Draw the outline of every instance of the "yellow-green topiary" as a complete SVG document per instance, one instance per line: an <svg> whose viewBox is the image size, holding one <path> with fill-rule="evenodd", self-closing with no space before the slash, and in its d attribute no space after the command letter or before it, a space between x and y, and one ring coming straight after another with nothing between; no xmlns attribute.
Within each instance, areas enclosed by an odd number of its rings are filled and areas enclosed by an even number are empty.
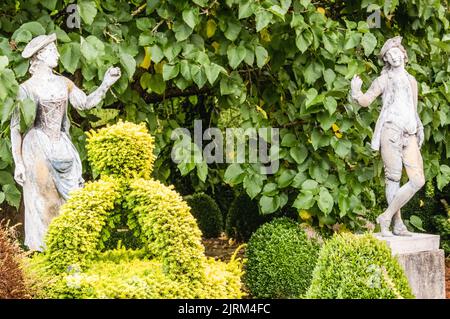
<svg viewBox="0 0 450 319"><path fill-rule="evenodd" d="M101 233L114 209L119 209L121 194L121 184L116 180L107 177L103 179L93 182L86 183L85 188L74 191L71 195L70 199L62 206L59 216L53 219L46 238L46 251L52 267L56 271L65 271L69 266L74 265L87 266L89 262L95 258L101 248Z"/></svg>
<svg viewBox="0 0 450 319"><path fill-rule="evenodd" d="M130 191L126 197L126 206L128 210L136 215L149 251L156 256L161 257L164 264L164 267L170 277L174 278L180 274L198 279L204 272L204 248L201 242L201 233L187 203L182 199L181 195L174 191L172 186L166 186L158 181L152 180L136 179L131 182L129 187Z"/></svg>
<svg viewBox="0 0 450 319"><path fill-rule="evenodd" d="M155 159L153 152L154 148L154 138L148 132L144 123L139 125L132 123L119 121L117 124L103 128L97 131L90 130L87 134L87 145L88 159L94 171L99 174L117 177L121 178L140 177L147 179L150 177Z"/></svg>
<svg viewBox="0 0 450 319"><path fill-rule="evenodd" d="M242 275L242 269L240 261L232 260L228 263L218 262L211 258L206 258L204 263L205 277L202 281L196 280L187 280L183 277L172 279L165 274L161 263L158 259L143 259L138 256L129 257L130 252L123 251L120 260L112 260L107 256L101 256L90 268L83 272L78 269L73 269L69 272L56 275L45 268L45 262L42 257L36 258L28 268L28 275L41 280L33 282L32 288L39 293L34 297L43 298L132 298L214 298L239 298L243 297L240 282L235 279Z"/></svg>
<svg viewBox="0 0 450 319"><path fill-rule="evenodd" d="M87 151L92 165L101 175L100 180L88 183L85 187L72 193L70 198L62 207L60 215L51 222L46 240L46 250L43 254L34 256L27 267L27 273L34 285L36 297L53 298L238 298L242 296L241 285L242 265L240 261L232 259L228 264L206 258L201 240L201 233L187 203L174 189L148 177L151 171L154 158L148 151L153 151L153 141L143 125L119 122L119 123L89 134ZM119 224L123 220L141 245L133 250L120 246L113 250L108 250L106 243ZM135 169L135 162L144 166ZM133 163L125 157L131 155Z"/></svg>
<svg viewBox="0 0 450 319"><path fill-rule="evenodd" d="M311 284L306 294L306 298L319 299L375 299L414 298L406 277L395 256L391 256L391 252L386 243L376 238L371 234L357 235L350 233L334 234L332 239L328 240L321 249L313 274Z"/></svg>

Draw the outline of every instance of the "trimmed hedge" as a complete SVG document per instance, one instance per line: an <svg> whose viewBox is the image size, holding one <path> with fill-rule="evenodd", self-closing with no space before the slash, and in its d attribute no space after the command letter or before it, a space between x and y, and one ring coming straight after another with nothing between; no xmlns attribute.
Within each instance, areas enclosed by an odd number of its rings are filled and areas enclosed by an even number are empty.
<svg viewBox="0 0 450 319"><path fill-rule="evenodd" d="M201 240L201 233L187 203L172 187L146 177L151 173L154 157L141 147L152 147L153 140L147 132L145 126L119 122L115 125L90 133L88 152L88 157L101 175L101 179L86 184L84 188L73 192L67 202L62 206L60 215L53 220L49 227L44 254L37 254L28 262L27 273L36 291L36 296L43 298L238 298L242 296L241 286L242 262L233 259L228 264L206 258ZM135 241L129 241L134 247L119 247L109 250L119 237L114 232L125 225L128 229L128 233L134 235ZM127 153L136 157L135 161L144 165L137 169L125 157ZM116 144L130 149L118 150ZM120 174L119 166L123 164L124 174Z"/></svg>
<svg viewBox="0 0 450 319"><path fill-rule="evenodd" d="M356 235L349 233L335 234L332 239L326 242L321 251L315 268L311 285L306 295L307 298L322 299L382 299L405 298L414 298L406 277L401 267L391 253L386 243L377 239L370 234Z"/></svg>
<svg viewBox="0 0 450 319"><path fill-rule="evenodd" d="M154 149L154 138L149 134L144 124L137 124L119 121L117 124L100 129L96 131L92 130L87 133L87 144L86 146L88 159L95 173L120 178L125 178L140 177L148 179L153 169L153 164L155 160Z"/></svg>
<svg viewBox="0 0 450 319"><path fill-rule="evenodd" d="M238 279L242 276L241 262L237 260L232 260L228 263L219 262L209 258L204 260L205 277L202 281L185 279L181 276L174 279L168 277L161 262L157 259L147 259L144 251L122 250L110 251L100 254L95 262L85 270L74 267L70 271L56 274L48 270L48 264L43 255L38 255L33 258L32 262L27 268L27 274L31 281L36 298L55 298L59 299L72 298L106 298L110 299L125 298L144 298L148 299L169 298L181 298L185 299L202 298L241 298L243 294L241 290L241 284Z"/></svg>
<svg viewBox="0 0 450 319"><path fill-rule="evenodd" d="M125 195L125 209L136 216L142 231L141 235L147 244L147 248L151 254L162 259L165 271L168 275L174 278L178 275L188 276L197 279L204 273L204 248L201 242L201 233L194 218L190 212L190 208L178 193L174 191L172 186L166 186L158 181L153 180L135 179L129 185L130 192Z"/></svg>
<svg viewBox="0 0 450 319"><path fill-rule="evenodd" d="M206 238L214 238L220 236L223 229L223 221L222 214L216 202L208 195L204 193L197 193L185 197L186 201L191 208L191 212L195 218L199 227L202 232L202 235Z"/></svg>
<svg viewBox="0 0 450 319"><path fill-rule="evenodd" d="M46 246L46 253L52 268L57 272L66 270L70 265L88 266L91 261L95 259L97 255L103 248L103 242L107 240L107 237L102 238L102 231L110 222L108 218L113 215L114 210L118 210L122 192L120 180L105 177L100 180L86 183L85 187L72 192L70 198L60 209L60 215L54 218L51 223L45 240Z"/></svg>
<svg viewBox="0 0 450 319"><path fill-rule="evenodd" d="M247 262L244 280L252 295L257 298L298 298L302 297L308 288L312 277L312 273L319 253L320 245L316 239L309 239L304 231L299 224L285 217L275 219L269 223L262 225L252 236L248 244L246 251Z"/></svg>
<svg viewBox="0 0 450 319"><path fill-rule="evenodd" d="M248 241L253 233L263 224L268 221L267 217L260 215L258 206L255 201L251 200L249 196L245 194L241 194L232 201L228 212L226 222L226 229L225 229L227 236L234 238L240 241Z"/></svg>

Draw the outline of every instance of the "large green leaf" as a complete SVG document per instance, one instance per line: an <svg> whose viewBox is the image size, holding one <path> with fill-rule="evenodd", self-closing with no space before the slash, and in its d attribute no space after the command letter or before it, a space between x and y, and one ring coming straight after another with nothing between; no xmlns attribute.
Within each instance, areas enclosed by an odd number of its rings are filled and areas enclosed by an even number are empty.
<svg viewBox="0 0 450 319"><path fill-rule="evenodd" d="M205 73L209 83L212 85L213 85L216 80L217 79L220 72L222 72L226 74L226 70L221 66L214 63L212 63L207 67L205 69Z"/></svg>
<svg viewBox="0 0 450 319"><path fill-rule="evenodd" d="M329 192L326 188L323 187L320 189L318 201L318 206L321 211L327 215L331 213L334 203L334 202L333 198Z"/></svg>
<svg viewBox="0 0 450 319"><path fill-rule="evenodd" d="M184 21L189 27L193 29L199 22L200 20L198 8L193 7L186 9L182 12L182 16Z"/></svg>
<svg viewBox="0 0 450 319"><path fill-rule="evenodd" d="M183 22L176 21L174 24L173 29L174 33L175 31L175 36L176 40L180 42L185 40L192 34L193 30L190 26Z"/></svg>
<svg viewBox="0 0 450 319"><path fill-rule="evenodd" d="M448 165L442 164L444 165L440 165L440 171L438 175L437 176L437 185L439 190L441 190L447 185L450 183L450 168Z"/></svg>
<svg viewBox="0 0 450 319"><path fill-rule="evenodd" d="M260 31L268 25L271 21L273 17L272 13L263 8L261 8L255 12L256 27L256 31Z"/></svg>
<svg viewBox="0 0 450 319"><path fill-rule="evenodd" d="M61 57L60 57L62 65L63 65L66 71L73 74L79 66L80 54L80 44L75 42L70 42L72 43L66 43L61 47L60 52Z"/></svg>
<svg viewBox="0 0 450 319"><path fill-rule="evenodd" d="M224 181L232 185L238 184L242 182L245 176L244 177L244 172L240 165L241 164L234 163L229 165L225 172L224 177Z"/></svg>
<svg viewBox="0 0 450 319"><path fill-rule="evenodd" d="M251 16L254 12L254 7L256 7L256 4L251 0L242 0L244 1L240 1L238 14L238 18L241 19L247 18Z"/></svg>
<svg viewBox="0 0 450 319"><path fill-rule="evenodd" d="M3 191L5 195L6 201L7 201L9 205L13 206L17 209L19 208L21 195L20 191L18 190L14 184L8 184L3 186Z"/></svg>
<svg viewBox="0 0 450 319"><path fill-rule="evenodd" d="M264 47L260 46L256 46L255 49L255 53L257 64L258 67L261 68L266 64L268 57L268 53L266 49Z"/></svg>
<svg viewBox="0 0 450 319"><path fill-rule="evenodd" d="M163 77L164 81L167 81L172 79L176 77L179 73L179 64L173 65L167 64L167 63L163 65Z"/></svg>
<svg viewBox="0 0 450 319"><path fill-rule="evenodd" d="M158 94L163 94L166 88L166 84L164 80L163 79L162 75L158 74L154 74L150 76L148 84L148 88L153 92L157 93Z"/></svg>
<svg viewBox="0 0 450 319"><path fill-rule="evenodd" d="M78 1L78 12L80 16L84 23L88 24L86 25L91 25L93 22L97 14L97 10L96 5L94 1Z"/></svg>
<svg viewBox="0 0 450 319"><path fill-rule="evenodd" d="M261 212L264 214L269 214L275 212L280 206L280 201L278 197L271 197L265 196L263 195L260 199L259 203L261 208Z"/></svg>
<svg viewBox="0 0 450 319"><path fill-rule="evenodd" d="M280 188L284 188L289 186L292 182L296 174L297 173L293 170L283 170L277 180L278 186Z"/></svg>
<svg viewBox="0 0 450 319"><path fill-rule="evenodd" d="M293 204L293 207L297 208L299 210L303 209L306 210L310 208L315 204L315 200L313 194L308 192L309 193L300 193L297 197Z"/></svg>
<svg viewBox="0 0 450 319"><path fill-rule="evenodd" d="M372 53L375 48L377 44L377 40L375 36L371 33L366 33L362 38L361 43L364 49L365 55L368 56Z"/></svg>
<svg viewBox="0 0 450 319"><path fill-rule="evenodd" d="M253 174L249 174L251 175L247 175L244 177L243 184L244 188L251 199L255 198L261 191L262 189L263 183L263 179L261 175Z"/></svg>
<svg viewBox="0 0 450 319"><path fill-rule="evenodd" d="M234 69L236 69L241 63L244 59L246 55L246 50L244 46L240 46L230 45L228 48L227 52L227 56L229 61L229 65Z"/></svg>
<svg viewBox="0 0 450 319"><path fill-rule="evenodd" d="M192 65L190 68L190 70L194 83L196 83L199 88L203 87L205 84L207 80L207 78L205 72L203 68L197 65Z"/></svg>
<svg viewBox="0 0 450 319"><path fill-rule="evenodd" d="M290 150L290 154L297 164L301 164L304 162L308 155L308 151L306 147L303 145L297 145L299 146L292 147Z"/></svg>
<svg viewBox="0 0 450 319"><path fill-rule="evenodd" d="M236 40L241 30L241 25L238 23L233 21L229 21L227 25L227 28L225 32L224 33L225 37L229 40L232 41Z"/></svg>
<svg viewBox="0 0 450 319"><path fill-rule="evenodd" d="M121 53L120 56L120 61L122 65L125 69L129 80L132 80L134 74L136 69L136 62L134 58L129 54L125 53Z"/></svg>

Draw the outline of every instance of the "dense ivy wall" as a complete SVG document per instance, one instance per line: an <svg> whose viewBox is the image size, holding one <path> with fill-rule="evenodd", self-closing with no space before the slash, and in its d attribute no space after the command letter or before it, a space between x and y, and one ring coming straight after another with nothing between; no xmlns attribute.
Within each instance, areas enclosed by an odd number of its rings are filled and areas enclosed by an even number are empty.
<svg viewBox="0 0 450 319"><path fill-rule="evenodd" d="M137 122L146 121L156 140L155 176L163 181L174 182L198 190L213 189L226 181L258 199L262 213L269 213L291 206L301 211L304 217L324 225L342 222L353 227L358 215L366 215L382 197L382 166L379 156L370 150L369 143L380 106L379 101L366 110L348 101L349 81L354 74L361 74L366 86L379 74L382 66L376 55L387 38L400 34L409 56L408 70L419 82L419 109L426 135L423 151L427 177L441 189L450 181L450 140L449 131L450 69L449 62L450 42L448 2L441 0L366 0L360 1L260 0L185 0L77 1L81 28L71 28L76 20L69 6L71 1L5 0L0 6L0 106L1 124L0 157L0 200L18 206L20 194L13 181L8 124L18 83L26 78L28 62L20 57L21 50L34 35L57 32L61 62L57 71L71 78L87 92L98 86L107 67L112 64L120 65L124 75L114 86L101 107L82 113L71 110L73 124L71 132L84 161L84 131L121 118ZM171 163L171 131L178 127L192 128L194 119L202 119L204 126L280 127L281 146L272 150L281 157L280 169L274 176L260 175L257 165L241 164ZM377 9L380 15L380 28L369 28L366 18ZM32 107L25 104L21 106L23 122L32 121Z"/></svg>

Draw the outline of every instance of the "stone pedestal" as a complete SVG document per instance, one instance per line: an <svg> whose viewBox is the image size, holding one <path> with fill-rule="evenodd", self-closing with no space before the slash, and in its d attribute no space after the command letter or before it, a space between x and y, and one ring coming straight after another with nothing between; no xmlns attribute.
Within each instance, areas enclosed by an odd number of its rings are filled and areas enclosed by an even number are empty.
<svg viewBox="0 0 450 319"><path fill-rule="evenodd" d="M440 239L438 235L424 234L415 233L412 237L403 237L399 236L389 237L382 237L379 233L375 233L375 237L386 242L392 252L397 258L405 273L413 292L417 299L445 299L445 259L443 250L439 249L439 243Z"/></svg>

